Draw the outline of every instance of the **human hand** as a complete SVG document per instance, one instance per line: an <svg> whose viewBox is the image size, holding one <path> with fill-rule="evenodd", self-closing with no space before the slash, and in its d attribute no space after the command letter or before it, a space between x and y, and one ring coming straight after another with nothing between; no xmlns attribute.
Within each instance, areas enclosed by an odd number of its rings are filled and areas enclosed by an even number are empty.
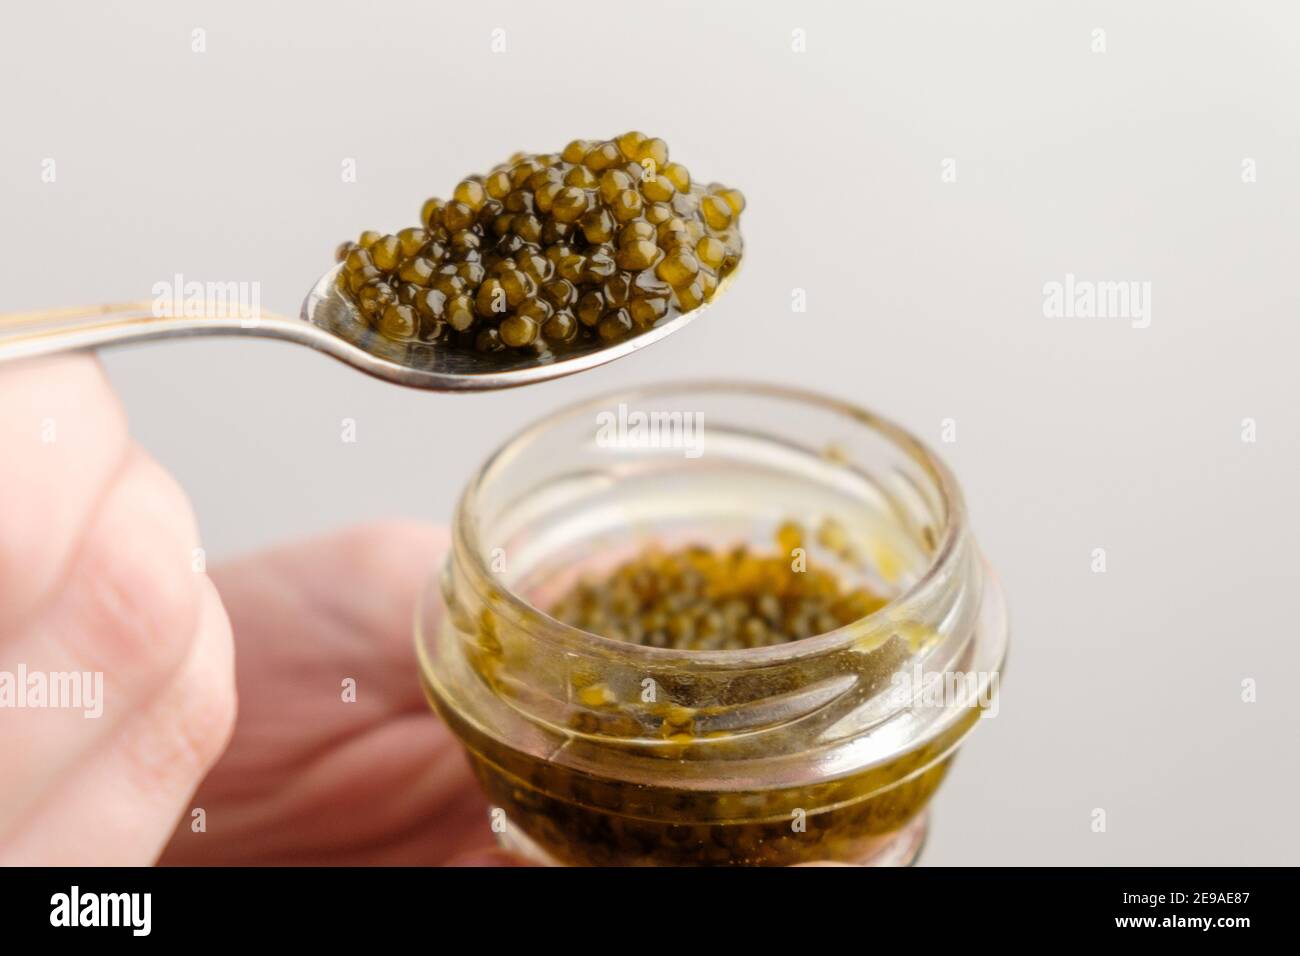
<svg viewBox="0 0 1300 956"><path fill-rule="evenodd" d="M445 532L416 525L384 524L290 545L213 570L234 626L241 708L232 744L195 796L194 807L204 809L206 832L194 832L187 814L161 862L168 864L300 864L309 865L508 864L515 861L494 847L484 800L455 739L432 713L419 686L412 630L415 602L447 546ZM343 681L355 680L355 702L343 701Z"/></svg>
<svg viewBox="0 0 1300 956"><path fill-rule="evenodd" d="M128 436L122 409L95 358L81 355L19 364L0 371L0 742L0 864L144 865L155 860L195 787L227 742L236 712L230 628L214 587L195 561L198 536L189 503L177 483ZM84 675L89 679L63 683L61 675Z"/></svg>

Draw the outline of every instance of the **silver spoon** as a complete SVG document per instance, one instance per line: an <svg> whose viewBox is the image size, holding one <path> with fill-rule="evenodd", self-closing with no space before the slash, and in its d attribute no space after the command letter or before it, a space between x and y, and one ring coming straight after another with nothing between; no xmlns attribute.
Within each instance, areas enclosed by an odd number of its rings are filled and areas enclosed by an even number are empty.
<svg viewBox="0 0 1300 956"><path fill-rule="evenodd" d="M633 353L684 327L708 306L668 316L653 328L610 346L597 341L546 359L507 351L490 354L441 348L432 344L395 342L365 327L354 305L341 294L334 282L340 265L326 272L306 295L299 320L263 313L258 318L222 317L174 317L155 314L151 301L0 315L0 363L49 354L167 338L212 335L260 336L306 345L380 379L407 386L445 392L501 389L550 380L592 368ZM735 274L735 269L716 288L714 298L723 293Z"/></svg>

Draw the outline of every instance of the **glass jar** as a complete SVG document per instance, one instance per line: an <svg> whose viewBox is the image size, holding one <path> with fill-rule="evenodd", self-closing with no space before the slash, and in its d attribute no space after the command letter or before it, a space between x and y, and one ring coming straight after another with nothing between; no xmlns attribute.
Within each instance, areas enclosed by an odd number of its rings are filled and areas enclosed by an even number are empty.
<svg viewBox="0 0 1300 956"><path fill-rule="evenodd" d="M790 864L817 860L882 864L910 864L925 837L926 807L962 740L982 715L996 714L998 679L1008 640L1002 591L973 541L959 489L947 468L912 435L875 415L817 394L759 384L668 384L606 396L551 414L504 444L468 484L454 518L451 553L417 616L417 642L423 681L430 701L462 742L494 809L493 822L503 845L539 862L574 865ZM790 554L792 562L832 569L848 585L866 585L889 600L881 609L831 631L769 647L689 651L631 643L570 627L545 613L576 581L619 564L649 545L771 548L776 530L791 520L816 533Z"/></svg>

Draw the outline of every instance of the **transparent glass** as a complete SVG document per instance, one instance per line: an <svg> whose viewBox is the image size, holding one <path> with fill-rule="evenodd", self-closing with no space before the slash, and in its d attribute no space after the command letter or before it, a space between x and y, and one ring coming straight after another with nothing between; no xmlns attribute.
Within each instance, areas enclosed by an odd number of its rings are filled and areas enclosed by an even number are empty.
<svg viewBox="0 0 1300 956"><path fill-rule="evenodd" d="M762 384L671 384L612 395L564 409L520 433L495 453L470 482L455 513L451 553L418 617L417 644L428 698L463 743L494 808L502 843L540 862L575 865L779 865L820 860L896 864L911 862L924 839L927 805L964 737L994 703L1008 636L1003 595L970 534L959 488L945 466L910 434L873 414L816 394ZM884 608L835 630L780 645L734 650L684 651L623 642L567 626L545 612L580 577L610 568L651 544L773 547L775 529L790 519L812 530L833 521L841 539L832 550L810 540L800 558L890 598ZM945 694L933 694L935 674L964 677Z"/></svg>

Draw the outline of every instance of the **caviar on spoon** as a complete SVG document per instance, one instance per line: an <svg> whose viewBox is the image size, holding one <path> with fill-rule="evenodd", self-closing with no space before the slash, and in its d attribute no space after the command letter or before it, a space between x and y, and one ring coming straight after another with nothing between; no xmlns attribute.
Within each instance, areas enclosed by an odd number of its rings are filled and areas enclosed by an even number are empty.
<svg viewBox="0 0 1300 956"><path fill-rule="evenodd" d="M737 189L695 183L684 165L670 161L666 142L634 132L606 141L575 140L557 154L517 155L483 175L466 176L447 200L432 198L423 205L420 224L392 234L369 231L337 249L338 264L318 280L304 300L300 318L207 309L189 315L159 309L156 301L0 315L0 362L60 352L182 336L250 334L310 346L373 376L404 385L441 391L498 389L543 381L595 367L636 351L682 328L728 285L744 253L738 224L745 200Z"/></svg>

